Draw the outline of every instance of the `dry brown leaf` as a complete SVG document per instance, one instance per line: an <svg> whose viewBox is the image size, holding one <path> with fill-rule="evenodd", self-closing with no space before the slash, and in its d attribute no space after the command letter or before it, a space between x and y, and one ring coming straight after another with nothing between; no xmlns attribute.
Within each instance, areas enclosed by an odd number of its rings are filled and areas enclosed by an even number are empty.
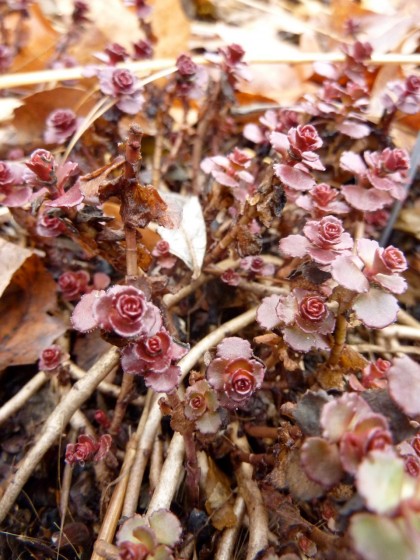
<svg viewBox="0 0 420 560"><path fill-rule="evenodd" d="M0 239L0 296L2 295L9 284L14 274L23 264L27 259L33 255L33 252L25 248L17 246L2 239Z"/></svg>
<svg viewBox="0 0 420 560"><path fill-rule="evenodd" d="M34 2L28 8L30 17L24 20L23 27L28 37L28 42L17 55L14 60L11 72L27 72L45 69L46 64L52 57L59 35L53 28L50 22L44 16L38 3Z"/></svg>
<svg viewBox="0 0 420 560"><path fill-rule="evenodd" d="M348 346L345 346L341 354L340 359L340 364L344 369L351 370L361 370L369 364L368 360L367 360L356 350Z"/></svg>
<svg viewBox="0 0 420 560"><path fill-rule="evenodd" d="M56 308L56 285L52 277L43 265L38 256L32 255L23 260L23 263L14 274L9 285L4 292L0 300L0 312L3 320L0 326L0 369L13 365L31 364L37 360L41 351L49 345L66 331L66 327L62 320L49 314Z"/></svg>
<svg viewBox="0 0 420 560"><path fill-rule="evenodd" d="M208 459L209 467L206 479L205 486L206 500L205 505L207 513L211 516L212 525L218 530L235 526L237 519L233 510L234 500L230 486L230 481L224 472L220 470L210 457Z"/></svg>
<svg viewBox="0 0 420 560"><path fill-rule="evenodd" d="M78 88L60 87L36 93L28 96L23 99L23 105L15 109L12 123L16 132L14 140L15 144L21 144L42 142L42 135L45 128L45 123L49 114L56 109L62 108L71 109L80 117L85 116L95 103L96 99L92 96L81 103L85 95L84 91Z"/></svg>

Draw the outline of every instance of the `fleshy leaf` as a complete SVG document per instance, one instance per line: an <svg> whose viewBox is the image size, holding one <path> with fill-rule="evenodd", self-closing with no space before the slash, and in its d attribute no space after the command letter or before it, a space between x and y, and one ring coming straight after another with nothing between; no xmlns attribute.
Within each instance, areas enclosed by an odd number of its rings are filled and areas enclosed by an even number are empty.
<svg viewBox="0 0 420 560"><path fill-rule="evenodd" d="M66 193L59 197L53 200L46 202L45 206L54 207L72 207L76 206L82 202L85 196L81 192L79 183L75 183Z"/></svg>
<svg viewBox="0 0 420 560"><path fill-rule="evenodd" d="M360 419L364 416L371 414L372 412L368 404L361 397L354 393L345 393L343 396L328 403L324 406L321 415L321 424L323 428L323 436L334 442L338 442L346 431L348 430L351 423L355 417Z"/></svg>
<svg viewBox="0 0 420 560"><path fill-rule="evenodd" d="M398 507L403 498L408 498L414 494L416 484L416 480L408 475L405 471L403 460L396 456L393 452L378 450L370 453L363 461L358 469L357 478L357 488L360 495L365 499L367 506L370 510L380 514L391 513Z"/></svg>
<svg viewBox="0 0 420 560"><path fill-rule="evenodd" d="M84 295L74 309L71 319L72 324L75 329L81 332L88 332L98 327L98 323L93 313L93 307L99 296L104 294L106 292L94 290L90 293Z"/></svg>
<svg viewBox="0 0 420 560"><path fill-rule="evenodd" d="M167 510L163 509L159 509L150 516L149 521L151 527L155 533L159 543L170 546L174 546L181 536L182 528L178 519L174 514Z"/></svg>
<svg viewBox="0 0 420 560"><path fill-rule="evenodd" d="M125 541L134 542L139 542L133 536L134 530L139 527L147 526L147 524L144 517L136 513L135 515L127 519L122 525L117 535L117 543L120 544Z"/></svg>
<svg viewBox="0 0 420 560"><path fill-rule="evenodd" d="M252 355L252 351L250 343L246 340L239 337L228 337L223 340L217 347L217 356L226 360L230 360L238 358L250 358Z"/></svg>
<svg viewBox="0 0 420 560"><path fill-rule="evenodd" d="M310 246L309 242L304 236L300 235L290 235L280 240L279 247L280 251L285 255L293 257L304 257L307 253Z"/></svg>
<svg viewBox="0 0 420 560"><path fill-rule="evenodd" d="M416 416L420 414L420 365L407 356L402 356L394 359L391 367L388 373L389 392L394 401L400 406L407 415L412 416Z"/></svg>
<svg viewBox="0 0 420 560"><path fill-rule="evenodd" d="M364 560L418 560L415 544L407 538L410 534L403 530L403 525L404 521L400 518L392 519L366 513L353 515L350 522L350 533L353 540L356 551L361 555Z"/></svg>
<svg viewBox="0 0 420 560"><path fill-rule="evenodd" d="M369 282L355 261L355 257L346 255L341 255L336 258L332 264L331 269L331 273L334 280L347 289L358 292L358 293L367 292L369 288Z"/></svg>
<svg viewBox="0 0 420 560"><path fill-rule="evenodd" d="M320 484L326 488L330 488L339 482L344 472L341 466L339 450L337 446L328 442L324 438L315 437L307 439L302 447L301 454L301 463L306 474L311 480Z"/></svg>
<svg viewBox="0 0 420 560"><path fill-rule="evenodd" d="M383 208L393 203L393 197L386 191L380 191L374 188L367 189L358 185L344 185L342 188L342 192L347 202L354 208L366 212L372 212Z"/></svg>
<svg viewBox="0 0 420 560"><path fill-rule="evenodd" d="M305 191L310 189L315 186L315 182L312 176L308 173L301 170L296 167L292 167L284 164L275 164L274 169L275 173L285 185L293 189L301 191Z"/></svg>
<svg viewBox="0 0 420 560"><path fill-rule="evenodd" d="M295 350L302 352L307 352L313 348L316 349L324 349L326 350L330 348L325 338L315 333L306 333L297 328L286 327L283 332L285 342Z"/></svg>
<svg viewBox="0 0 420 560"><path fill-rule="evenodd" d="M357 297L353 306L356 315L367 327L381 329L395 322L399 309L399 305L395 297L378 289L372 288L368 292Z"/></svg>
<svg viewBox="0 0 420 560"><path fill-rule="evenodd" d="M359 139L365 137L369 134L370 130L369 126L365 124L355 122L350 120L347 120L337 125L337 129L344 134L352 138Z"/></svg>
<svg viewBox="0 0 420 560"><path fill-rule="evenodd" d="M263 298L261 305L258 307L257 314L257 322L264 328L270 330L277 326L280 321L276 311L277 306L280 300L280 296L274 295Z"/></svg>
<svg viewBox="0 0 420 560"><path fill-rule="evenodd" d="M367 169L365 164L361 156L351 151L343 152L340 158L340 167L356 175L360 175L364 173Z"/></svg>

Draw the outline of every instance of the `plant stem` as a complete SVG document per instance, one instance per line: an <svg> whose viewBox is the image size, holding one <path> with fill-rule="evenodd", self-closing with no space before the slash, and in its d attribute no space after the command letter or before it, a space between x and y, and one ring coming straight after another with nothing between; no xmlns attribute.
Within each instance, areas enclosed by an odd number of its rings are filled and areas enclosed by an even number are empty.
<svg viewBox="0 0 420 560"><path fill-rule="evenodd" d="M190 427L185 416L181 400L176 392L167 393L167 399L172 409L175 410L184 418L186 427L181 433L184 440L184 444L186 457L186 488L193 506L194 507L198 507L199 497L199 492L200 470L197 458L197 453L194 436L193 426ZM162 468L161 477L163 474L163 470ZM178 480L174 477L175 482Z"/></svg>
<svg viewBox="0 0 420 560"><path fill-rule="evenodd" d="M246 560L253 560L267 548L268 544L268 519L267 512L264 505L262 496L257 483L253 478L253 466L242 462L235 471L238 484L239 491L245 502L249 520L249 539ZM250 450L247 439L238 435L239 425L237 421L232 425L231 436L232 442L245 453L249 453Z"/></svg>
<svg viewBox="0 0 420 560"><path fill-rule="evenodd" d="M345 343L347 331L347 321L344 314L340 313L337 318L337 320L334 335L334 345L331 351L328 363L331 366L335 366L337 365L343 349Z"/></svg>
<svg viewBox="0 0 420 560"><path fill-rule="evenodd" d="M121 388L115 407L113 416L111 424L109 431L110 435L114 436L118 433L128 405L129 403L132 390L134 383L134 376L130 374L124 374L122 379Z"/></svg>
<svg viewBox="0 0 420 560"><path fill-rule="evenodd" d="M126 247L126 284L134 284L138 276L138 270L137 247L137 232L135 228L127 224L124 229L125 233Z"/></svg>
<svg viewBox="0 0 420 560"><path fill-rule="evenodd" d="M0 89L14 88L26 85L33 85L51 82L83 79L85 68L79 67L7 74L0 77ZM305 64L319 61L330 62L342 62L346 59L342 53L336 52L310 52L306 53L291 53L281 57L277 56L261 58L247 58L246 62L251 65L284 64ZM131 62L117 65L117 67L128 68L137 74L142 75L157 71L154 80L177 71L173 59L156 59L148 61ZM370 65L406 64L411 65L420 65L420 55L416 54L386 53L388 54L374 53L369 61ZM195 63L207 65L210 61L203 56L191 57ZM144 85L148 78L144 78L139 85Z"/></svg>
<svg viewBox="0 0 420 560"><path fill-rule="evenodd" d="M168 450L168 454L162 469L162 473L148 508L148 515L160 508L169 508L174 494L176 490L179 476L183 468L184 446L184 440L181 434L175 432ZM209 334L197 343L179 363L182 373L181 380L188 374L205 352L223 340L225 336L234 334L255 320L256 308L253 308L222 325ZM155 413L155 409L160 414L159 406L156 402L151 411L151 415Z"/></svg>
<svg viewBox="0 0 420 560"><path fill-rule="evenodd" d="M126 493L129 475L135 457L138 435L136 432L127 443L124 460L119 477L110 501L98 536L98 540L102 540L107 542L111 542L114 536L121 513L124 497ZM102 557L95 551L90 560L98 560Z"/></svg>

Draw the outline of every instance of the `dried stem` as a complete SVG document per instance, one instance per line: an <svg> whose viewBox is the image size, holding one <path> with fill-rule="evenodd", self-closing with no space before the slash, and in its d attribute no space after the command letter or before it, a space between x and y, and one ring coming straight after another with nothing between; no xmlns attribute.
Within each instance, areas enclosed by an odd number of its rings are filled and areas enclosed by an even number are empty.
<svg viewBox="0 0 420 560"><path fill-rule="evenodd" d="M163 463L163 443L161 437L161 433L159 429L154 442L150 460L149 479L149 485L152 492L155 489L158 483L160 476Z"/></svg>
<svg viewBox="0 0 420 560"><path fill-rule="evenodd" d="M179 478L184 469L183 465L184 453L184 438L180 433L176 432L173 437L167 453L166 459L163 465L158 485L154 492L148 507L148 515L159 509L164 508L168 509L176 492Z"/></svg>
<svg viewBox="0 0 420 560"><path fill-rule="evenodd" d="M347 331L347 321L343 313L339 313L336 324L335 328L334 337L334 345L331 351L328 363L331 366L336 366L338 363L345 343Z"/></svg>
<svg viewBox="0 0 420 560"><path fill-rule="evenodd" d="M245 502L242 496L237 496L233 509L235 516L236 514L237 521L235 526L224 531L219 543L215 556L215 560L231 560L234 556L234 551L237 538L245 511Z"/></svg>
<svg viewBox="0 0 420 560"><path fill-rule="evenodd" d="M9 74L0 77L0 89L5 89L51 82L84 79L84 67L74 67L40 71ZM291 53L281 57L247 58L246 62L251 65L284 64L304 64L318 61L329 62L342 62L346 59L343 53L335 52L310 52L306 53ZM131 62L118 65L118 67L127 68L141 76L157 71L161 74L167 75L176 71L173 59L156 59L149 61ZM415 65L420 64L420 54L411 54L389 53L388 54L374 53L369 61L369 65L398 65L402 64ZM209 64L209 60L202 56L197 56L192 58L195 63L205 65Z"/></svg>
<svg viewBox="0 0 420 560"><path fill-rule="evenodd" d="M129 403L134 383L134 376L130 374L124 374L122 379L121 390L117 400L109 432L111 435L115 436L118 432L125 415L127 407Z"/></svg>
<svg viewBox="0 0 420 560"><path fill-rule="evenodd" d="M103 540L96 540L94 548L94 553L97 557L101 558L105 558L107 560L120 560L119 548Z"/></svg>
<svg viewBox="0 0 420 560"><path fill-rule="evenodd" d="M60 435L72 416L91 395L99 384L119 361L119 353L116 348L112 348L87 372L86 377L76 383L51 414L45 424L40 437L26 455L17 471L10 481L6 490L0 502L0 523L4 520L14 503L23 487L42 458Z"/></svg>
<svg viewBox="0 0 420 560"><path fill-rule="evenodd" d="M205 265L209 264L213 261L218 259L221 254L232 244L236 237L241 227L249 223L257 213L256 207L248 205L245 209L244 214L239 220L237 224L232 228L228 232L218 243L214 248L207 256L205 260Z"/></svg>
<svg viewBox="0 0 420 560"><path fill-rule="evenodd" d="M136 432L131 438L127 444L124 460L117 483L114 490L110 501L97 539L109 542L113 540L120 516L129 478L129 474L134 460L137 445L138 435ZM98 560L102 557L95 551L90 560Z"/></svg>
<svg viewBox="0 0 420 560"><path fill-rule="evenodd" d="M253 560L268 547L268 517L257 482L253 480L253 467L246 463L241 463L236 470L236 476L240 493L244 500L248 514L249 520L249 539L246 560ZM249 453L250 449L246 438L238 436L239 423L235 422L232 426L231 437L233 443L245 453Z"/></svg>
<svg viewBox="0 0 420 560"><path fill-rule="evenodd" d="M115 398L119 397L121 391L121 387L112 383L106 382L108 381L103 381L98 385L97 390L107 395ZM80 380L86 376L86 372L75 364L73 362L69 362L69 368L70 374L73 379ZM139 396L132 400L129 404L137 406L144 406L145 400L145 396Z"/></svg>
<svg viewBox="0 0 420 560"><path fill-rule="evenodd" d="M122 515L126 517L132 516L136 511L144 474L161 420L161 414L160 409L155 399L149 410L143 411L142 420L144 415L145 422L139 439L133 464L129 477L126 493L122 510Z"/></svg>
<svg viewBox="0 0 420 560"><path fill-rule="evenodd" d="M388 338L398 337L399 338L404 338L412 340L420 340L420 330L416 327L397 325L391 325L381 330L381 336Z"/></svg>
<svg viewBox="0 0 420 560"><path fill-rule="evenodd" d="M27 383L8 401L0 408L0 425L4 423L8 419L21 409L33 395L37 393L40 388L46 383L49 378L45 372L40 371Z"/></svg>
<svg viewBox="0 0 420 560"><path fill-rule="evenodd" d="M170 508L169 507L176 490L178 478L183 468L184 444L183 438L180 433L175 433L168 450L168 454L162 469L158 485L155 490L148 508L148 515L162 507ZM228 334L232 334L247 326L255 319L256 311L255 307L222 325L198 342L179 363L182 374L182 379L186 376L205 352L223 340ZM157 402L155 407L159 408Z"/></svg>
<svg viewBox="0 0 420 560"><path fill-rule="evenodd" d="M149 391L146 400L145 406L137 428L136 432L128 442L124 459L120 474L116 482L116 486L106 512L98 537L98 541L110 543L114 539L115 532L121 513L129 484L132 469L137 452L138 442L140 435L143 431L148 417L150 404L152 397L151 391ZM95 545L95 552L91 560L99 558Z"/></svg>

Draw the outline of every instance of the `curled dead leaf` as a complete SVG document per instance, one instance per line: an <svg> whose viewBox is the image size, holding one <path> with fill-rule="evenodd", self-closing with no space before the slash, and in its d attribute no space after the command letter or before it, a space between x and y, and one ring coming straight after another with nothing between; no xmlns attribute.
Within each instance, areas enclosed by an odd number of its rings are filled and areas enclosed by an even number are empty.
<svg viewBox="0 0 420 560"><path fill-rule="evenodd" d="M57 317L51 315L56 306L56 286L52 277L43 265L39 257L35 255L28 255L15 246L15 251L21 254L22 264L18 267L19 259L15 261L14 268L5 271L5 261L1 260L3 270L0 274L4 284L10 275L10 281L0 300L0 313L4 319L0 326L0 369L13 365L31 364L37 360L40 352L65 332L66 327L62 320ZM3 245L2 252L11 249Z"/></svg>

